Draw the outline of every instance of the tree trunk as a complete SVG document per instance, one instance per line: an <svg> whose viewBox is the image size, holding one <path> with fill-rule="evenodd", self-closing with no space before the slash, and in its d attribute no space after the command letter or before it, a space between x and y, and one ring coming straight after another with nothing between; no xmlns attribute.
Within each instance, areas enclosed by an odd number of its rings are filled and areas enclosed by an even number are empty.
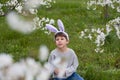
<svg viewBox="0 0 120 80"><path fill-rule="evenodd" d="M104 17L105 19L109 17L108 9L108 5L107 4L103 7L104 9L103 14L104 12Z"/></svg>

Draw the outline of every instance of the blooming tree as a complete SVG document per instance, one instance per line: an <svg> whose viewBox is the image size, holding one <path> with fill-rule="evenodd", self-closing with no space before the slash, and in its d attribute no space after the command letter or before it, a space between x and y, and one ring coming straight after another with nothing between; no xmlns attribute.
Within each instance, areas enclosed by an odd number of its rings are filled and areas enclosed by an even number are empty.
<svg viewBox="0 0 120 80"><path fill-rule="evenodd" d="M93 9L94 10L98 9L99 6L103 7L104 11L103 9L104 16L105 18L109 17L108 7L112 7L110 8L115 9L118 11L116 12L120 12L120 0L89 0L87 3L87 8L88 10Z"/></svg>
<svg viewBox="0 0 120 80"><path fill-rule="evenodd" d="M54 24L54 20L52 19L46 18L44 17L40 19L37 15L38 9L41 5L46 6L46 8L52 7L50 3L54 2L54 0L10 0L3 4L0 3L0 14L1 16L5 16L8 23L11 29L15 30L16 31L20 32L24 34L28 34L35 30L36 29L40 29L45 30L46 28L44 26L45 23ZM53 71L51 68L51 64L47 62L46 62L48 58L49 52L48 48L44 45L39 47L39 61L36 61L35 59L28 57L25 59L20 59L20 61L16 62L15 63L13 59L11 54L10 56L8 53L0 53L0 80L49 80L49 79L51 75L51 71L52 73ZM66 64L67 66L65 59L64 61L62 57L58 59L57 59L51 63L53 64L55 68L57 68L61 69L60 73L57 75L62 76L63 76L65 72ZM4 8L5 7L8 9L4 10ZM44 32L47 33L49 32Z"/></svg>
<svg viewBox="0 0 120 80"><path fill-rule="evenodd" d="M106 34L104 33L105 29L104 28L100 29L102 28L95 29L97 28L93 28L91 29L85 29L82 31L81 32L79 38L82 39L88 39L94 43L96 44L95 52L97 52L98 54L98 52L102 53L104 50L105 49L100 48L104 45L105 41Z"/></svg>
<svg viewBox="0 0 120 80"><path fill-rule="evenodd" d="M44 26L45 22L46 23L54 24L54 20L52 19L47 18L43 17L43 18L38 17L37 12L38 14L38 10L40 6L45 6L47 8L51 7L51 3L55 3L55 0L10 0L4 3L5 4L0 3L0 16L5 16L7 19L7 21L10 26L10 28L19 32L26 34L30 33L36 29L40 29L45 31L45 33L46 33L50 34L49 33Z"/></svg>
<svg viewBox="0 0 120 80"><path fill-rule="evenodd" d="M37 61L32 58L28 57L25 59L21 59L20 61L16 62L15 63L12 57L13 56L6 53L0 53L0 80L49 80L49 79L51 75L52 70L51 68L51 64L45 61L48 59L49 52L48 48L44 45L42 45L41 47L40 45L39 52L39 61ZM64 75L66 66L67 66L65 59L64 60L61 56L61 58L56 58L56 60L55 60L51 63L55 66L54 67L61 69L60 73L58 74L60 77ZM40 63L41 62L43 63Z"/></svg>
<svg viewBox="0 0 120 80"><path fill-rule="evenodd" d="M0 15L3 16L7 15L10 11L16 10L18 13L23 13L21 14L27 15L28 13L32 14L36 14L38 10L36 9L41 6L45 6L47 8L51 7L51 3L55 3L55 0L8 0L8 1L2 4L1 2L0 5Z"/></svg>
<svg viewBox="0 0 120 80"><path fill-rule="evenodd" d="M120 39L120 18L118 15L118 17L112 20L110 20L107 24L106 22L106 27L100 28L85 29L84 30L80 32L80 38L83 39L88 39L96 44L95 52L100 53L104 52L104 49L102 47L105 43L106 35L107 37L110 33L110 32L114 30L115 32L116 30L116 34L119 39ZM119 14L120 10L120 0L91 0L87 2L87 8L88 10L92 9L95 10L99 7L96 6L101 6L103 7L105 12L103 13L105 14L104 17L107 18L108 16L108 6L112 8L112 9L116 9Z"/></svg>
<svg viewBox="0 0 120 80"><path fill-rule="evenodd" d="M48 48L44 45L39 47L39 61L36 61L35 59L28 57L25 59L20 59L20 61L16 62L15 63L13 59L11 54L10 56L8 53L0 53L0 80L49 80L50 77L55 68L57 68L61 69L60 73L57 75L61 77L64 75L67 64L66 63L66 59L65 59L62 57L58 58L51 63L46 62L48 58L49 52ZM10 0L4 4L0 4L0 15L2 16L6 16L6 19L11 29L22 33L24 34L28 34L37 29L45 30L45 33L49 34L44 26L45 23L54 24L54 20L52 19L46 18L44 17L40 19L37 15L38 9L39 7L43 5L47 7L47 8L51 7L51 2L55 2L52 0ZM7 12L3 9L1 8L7 7ZM54 69L53 67L51 70L51 64L54 65Z"/></svg>

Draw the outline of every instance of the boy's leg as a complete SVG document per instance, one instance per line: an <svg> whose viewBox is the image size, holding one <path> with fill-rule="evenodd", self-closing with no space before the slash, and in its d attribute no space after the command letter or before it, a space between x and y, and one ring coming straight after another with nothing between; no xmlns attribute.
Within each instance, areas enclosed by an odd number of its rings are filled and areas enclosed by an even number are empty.
<svg viewBox="0 0 120 80"><path fill-rule="evenodd" d="M55 78L52 80L65 80L67 79Z"/></svg>
<svg viewBox="0 0 120 80"><path fill-rule="evenodd" d="M76 73L74 73L69 77L65 80L84 80L80 75L75 72Z"/></svg>

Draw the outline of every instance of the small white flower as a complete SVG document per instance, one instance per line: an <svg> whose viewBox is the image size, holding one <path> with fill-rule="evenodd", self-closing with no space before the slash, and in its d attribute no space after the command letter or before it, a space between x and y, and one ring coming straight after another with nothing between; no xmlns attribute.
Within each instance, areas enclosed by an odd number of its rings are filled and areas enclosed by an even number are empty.
<svg viewBox="0 0 120 80"><path fill-rule="evenodd" d="M1 7L4 5L0 3L0 10L1 8Z"/></svg>
<svg viewBox="0 0 120 80"><path fill-rule="evenodd" d="M33 76L37 74L41 68L41 65L33 59L31 58L27 58L25 62L27 67L27 71L33 75Z"/></svg>
<svg viewBox="0 0 120 80"><path fill-rule="evenodd" d="M8 14L7 17L7 21L10 26L10 28L14 30L22 33L27 34L32 32L34 27L33 24L32 20L31 22L29 21L24 20L20 18L20 17L17 13L13 12L12 12Z"/></svg>
<svg viewBox="0 0 120 80"><path fill-rule="evenodd" d="M18 62L16 63L15 63L8 69L7 76L5 76L9 79L7 80L18 80L20 78L24 78L25 76L26 66L23 64Z"/></svg>
<svg viewBox="0 0 120 80"><path fill-rule="evenodd" d="M92 39L92 37L90 33L88 36L88 37L91 41Z"/></svg>
<svg viewBox="0 0 120 80"><path fill-rule="evenodd" d="M38 10L37 12L37 9L29 9L29 12L32 14L37 14Z"/></svg>
<svg viewBox="0 0 120 80"><path fill-rule="evenodd" d="M120 12L120 6L117 7L117 12Z"/></svg>
<svg viewBox="0 0 120 80"><path fill-rule="evenodd" d="M60 71L58 75L58 77L62 78L64 76L66 69L67 64L64 60L64 62L58 66L61 66L59 67Z"/></svg>
<svg viewBox="0 0 120 80"><path fill-rule="evenodd" d="M83 31L81 31L79 38L83 38L85 36L85 32Z"/></svg>
<svg viewBox="0 0 120 80"><path fill-rule="evenodd" d="M96 48L95 51L97 54L100 50L100 48Z"/></svg>
<svg viewBox="0 0 120 80"><path fill-rule="evenodd" d="M22 11L23 7L20 5L18 6L15 7L15 9L19 12L17 13L22 13Z"/></svg>
<svg viewBox="0 0 120 80"><path fill-rule="evenodd" d="M91 31L92 33L96 32L96 29L91 29Z"/></svg>
<svg viewBox="0 0 120 80"><path fill-rule="evenodd" d="M10 66L13 62L12 56L5 53L1 53L0 56L0 69L4 67Z"/></svg>
<svg viewBox="0 0 120 80"><path fill-rule="evenodd" d="M45 45L41 45L43 46L40 46L39 51L39 57L40 61L46 61L48 57L49 50L48 49Z"/></svg>
<svg viewBox="0 0 120 80"><path fill-rule="evenodd" d="M104 49L102 49L101 48L100 53L103 53L104 51Z"/></svg>
<svg viewBox="0 0 120 80"><path fill-rule="evenodd" d="M101 31L99 27L97 30L97 33L101 33Z"/></svg>
<svg viewBox="0 0 120 80"><path fill-rule="evenodd" d="M109 26L111 25L106 25L106 33L107 31L106 35L110 35L109 34L112 30L113 29Z"/></svg>
<svg viewBox="0 0 120 80"><path fill-rule="evenodd" d="M50 20L48 17L45 21L45 22L49 22Z"/></svg>
<svg viewBox="0 0 120 80"><path fill-rule="evenodd" d="M31 72L27 71L25 76L25 80L34 80L34 77Z"/></svg>
<svg viewBox="0 0 120 80"><path fill-rule="evenodd" d="M54 66L60 70L59 75L58 73L58 77L63 78L64 75L67 67L67 63L66 63L68 59L67 59L63 57L58 57L60 58L57 58L52 62Z"/></svg>
<svg viewBox="0 0 120 80"><path fill-rule="evenodd" d="M42 69L40 73L37 75L36 80L49 80L50 74L46 69Z"/></svg>
<svg viewBox="0 0 120 80"><path fill-rule="evenodd" d="M26 0L25 3L25 9L29 9L38 8L40 5L40 1L38 0Z"/></svg>
<svg viewBox="0 0 120 80"><path fill-rule="evenodd" d="M54 19L50 19L49 25L50 24L54 24L55 23Z"/></svg>
<svg viewBox="0 0 120 80"><path fill-rule="evenodd" d="M88 32L88 29L84 29L84 32Z"/></svg>
<svg viewBox="0 0 120 80"><path fill-rule="evenodd" d="M44 16L41 20L41 21L45 21L46 20Z"/></svg>

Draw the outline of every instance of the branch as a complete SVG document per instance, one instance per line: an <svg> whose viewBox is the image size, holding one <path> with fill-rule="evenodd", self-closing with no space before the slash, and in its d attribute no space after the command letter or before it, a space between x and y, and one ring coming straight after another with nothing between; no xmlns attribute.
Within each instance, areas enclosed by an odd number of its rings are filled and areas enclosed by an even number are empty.
<svg viewBox="0 0 120 80"><path fill-rule="evenodd" d="M3 15L0 15L0 17L4 17L5 16L10 12L16 9L14 8L19 4L21 0L18 0L18 1L15 6L10 7L12 6L8 6L7 11L6 9L6 13L5 11Z"/></svg>

